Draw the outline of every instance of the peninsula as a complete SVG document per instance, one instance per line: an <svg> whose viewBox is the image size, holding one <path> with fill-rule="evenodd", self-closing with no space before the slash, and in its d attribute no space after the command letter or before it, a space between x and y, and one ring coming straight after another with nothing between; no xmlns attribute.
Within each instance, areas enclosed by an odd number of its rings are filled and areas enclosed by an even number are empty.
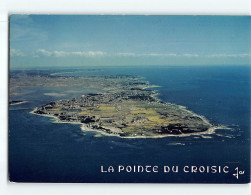
<svg viewBox="0 0 251 195"><path fill-rule="evenodd" d="M35 108L31 113L43 116L49 116L54 117L57 122L76 123L82 124L82 130L93 130L101 132L107 135L114 135L125 138L150 137L181 136L201 133L209 131L215 127L204 117L196 114L182 106L161 101L157 96L157 91L152 89L153 85L139 77L129 76L105 76L103 77L79 77L80 81L85 81L85 87L96 88L101 92L85 94L77 98L58 100ZM74 78L74 83L77 82L78 78ZM58 79L63 80L68 79L61 77Z"/></svg>

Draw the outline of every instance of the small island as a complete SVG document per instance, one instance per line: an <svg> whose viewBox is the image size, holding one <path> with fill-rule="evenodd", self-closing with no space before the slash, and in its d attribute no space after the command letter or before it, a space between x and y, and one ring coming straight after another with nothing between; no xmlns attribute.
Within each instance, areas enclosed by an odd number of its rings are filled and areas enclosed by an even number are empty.
<svg viewBox="0 0 251 195"><path fill-rule="evenodd" d="M102 86L99 93L90 93L77 98L58 100L36 108L31 112L38 115L54 117L57 122L64 123L75 123L82 124L82 130L93 130L98 131L107 135L114 135L125 138L147 138L171 136L180 136L204 133L210 133L215 127L204 117L196 114L182 106L170 103L163 102L158 98L158 94L156 90L151 90L155 86L139 77L129 76L109 76L105 77L87 77L81 78L88 82L88 86L98 88L98 86Z"/></svg>
<svg viewBox="0 0 251 195"><path fill-rule="evenodd" d="M16 105L25 103L27 101L9 101L9 105Z"/></svg>

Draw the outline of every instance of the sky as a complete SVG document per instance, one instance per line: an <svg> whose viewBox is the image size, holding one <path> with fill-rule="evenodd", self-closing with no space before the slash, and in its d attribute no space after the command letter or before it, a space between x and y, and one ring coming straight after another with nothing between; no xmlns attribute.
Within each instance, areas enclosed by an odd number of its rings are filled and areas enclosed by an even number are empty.
<svg viewBox="0 0 251 195"><path fill-rule="evenodd" d="M245 16L158 16L150 15L146 16L142 15L10 15L10 68L64 67L99 66L172 65L250 65L251 61L251 16Z"/></svg>

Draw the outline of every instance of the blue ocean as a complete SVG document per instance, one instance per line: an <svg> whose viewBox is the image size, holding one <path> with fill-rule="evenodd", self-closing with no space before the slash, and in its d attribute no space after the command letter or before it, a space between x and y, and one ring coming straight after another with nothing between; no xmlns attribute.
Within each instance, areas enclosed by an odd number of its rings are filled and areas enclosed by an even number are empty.
<svg viewBox="0 0 251 195"><path fill-rule="evenodd" d="M176 137L137 139L128 139L111 136L95 136L97 132L84 132L80 130L80 125L53 123L51 118L30 114L33 108L63 98L44 94L63 92L71 90L66 88L56 88L34 87L26 88L24 95L15 97L16 100L27 100L23 104L9 106L9 181L20 182L71 182L76 183L80 182L103 183L113 182L118 183L229 183L247 183L250 179L250 82L250 67L234 65L232 66L157 66L113 67L60 68L53 70L24 70L39 74L53 72L63 76L79 76L130 75L141 76L152 84L161 86L153 90L158 90L160 99L164 101L182 105L196 113L204 116L216 125L223 125L229 128L218 129L214 134L200 136L196 135L184 137ZM158 172L139 172L117 171L118 166L139 166L158 166ZM64 98L78 97L85 93L71 91ZM217 172L207 171L207 167L217 166ZM114 172L106 172L110 166L114 167ZM191 171L192 166L198 168L196 172ZM227 173L223 172L222 168L227 166ZM169 167L170 171L164 171L164 167ZM176 171L172 171L173 166ZM85 71L90 69L94 71Z"/></svg>

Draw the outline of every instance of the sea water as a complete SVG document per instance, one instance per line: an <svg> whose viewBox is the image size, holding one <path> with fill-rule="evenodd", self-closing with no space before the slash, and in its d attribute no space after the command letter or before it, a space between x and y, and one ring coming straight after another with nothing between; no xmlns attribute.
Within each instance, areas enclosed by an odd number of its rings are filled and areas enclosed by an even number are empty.
<svg viewBox="0 0 251 195"><path fill-rule="evenodd" d="M216 125L224 125L229 128L218 129L214 134L201 136L196 135L184 137L170 137L154 139L150 138L144 139L128 139L111 136L95 136L99 133L81 131L80 125L63 123L53 123L51 118L31 114L32 108L60 99L79 97L89 91L80 91L68 88L59 88L33 87L25 88L22 96L15 97L16 100L27 100L24 104L9 106L9 181L22 182L137 182L143 183L148 182L154 183L167 182L192 183L196 182L203 183L244 183L249 181L250 163L250 67L234 65L232 66L143 66L133 67L101 67L69 68L53 70L25 70L29 73L34 72L38 74L53 72L63 76L91 76L128 75L141 76L152 84L161 86L153 90L158 90L160 100L185 106L190 110L204 116ZM118 166L158 166L158 172L148 172L118 171ZM225 166L229 167L229 174L223 173L222 170L215 173L205 171L202 173L198 171L192 173L190 169L193 166L199 168L217 166L217 170ZM238 179L233 175L237 170L245 173L239 175ZM47 94L60 93L67 95L61 97ZM113 167L115 172L105 172L109 167ZM164 167L170 167L170 171L164 173ZM172 171L171 167L178 168L178 172ZM184 167L190 171L184 173Z"/></svg>

